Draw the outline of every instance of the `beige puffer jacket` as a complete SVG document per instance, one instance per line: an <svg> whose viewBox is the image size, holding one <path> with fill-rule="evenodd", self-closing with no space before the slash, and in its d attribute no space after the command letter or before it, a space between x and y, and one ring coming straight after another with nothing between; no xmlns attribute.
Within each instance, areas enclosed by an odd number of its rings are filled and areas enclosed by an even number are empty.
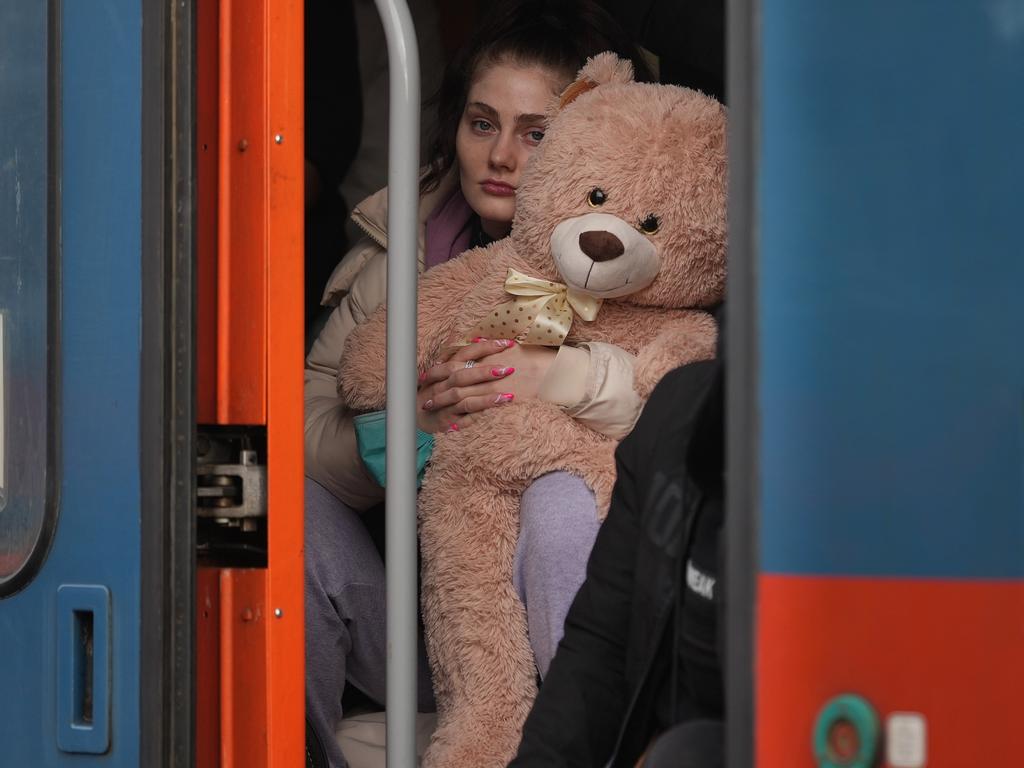
<svg viewBox="0 0 1024 768"><path fill-rule="evenodd" d="M345 256L334 271L324 291L322 305L335 307L306 359L304 392L305 408L305 473L351 507L361 511L383 501L384 490L372 479L359 458L351 412L345 408L336 390L337 365L348 333L384 302L386 294L386 247L387 197L385 188L356 206L351 216L367 234ZM634 357L616 346L600 343L593 343L576 347L562 346L541 385L540 398L564 407L569 414L599 432L615 438L625 437L635 424L643 404L632 388ZM449 197L459 176L450 173L437 190L422 196L419 211L419 269L423 271L424 223L436 206Z"/></svg>

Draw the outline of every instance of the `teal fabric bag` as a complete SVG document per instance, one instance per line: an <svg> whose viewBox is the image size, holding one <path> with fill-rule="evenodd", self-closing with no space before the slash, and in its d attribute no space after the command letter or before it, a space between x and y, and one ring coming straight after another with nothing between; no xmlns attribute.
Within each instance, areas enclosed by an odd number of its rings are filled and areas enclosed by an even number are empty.
<svg viewBox="0 0 1024 768"><path fill-rule="evenodd" d="M386 487L386 411L378 411L355 416L354 421L358 448L362 461L373 477L382 487ZM434 439L432 434L417 430L417 488L421 485L427 464L433 451Z"/></svg>

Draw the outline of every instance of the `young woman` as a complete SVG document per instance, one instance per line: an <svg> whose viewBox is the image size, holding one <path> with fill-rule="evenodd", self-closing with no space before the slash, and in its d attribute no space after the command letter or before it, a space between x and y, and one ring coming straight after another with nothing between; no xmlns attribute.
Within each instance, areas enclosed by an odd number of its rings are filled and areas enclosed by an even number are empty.
<svg viewBox="0 0 1024 768"><path fill-rule="evenodd" d="M332 735L341 717L341 694L346 680L382 704L385 678L384 567L360 513L382 502L383 492L361 463L351 415L341 404L336 391L337 365L347 334L385 300L386 189L356 207L353 217L368 234L338 266L325 291L324 303L336 306L307 359L305 392L306 506L306 609L307 715L335 768L345 764ZM528 0L501 5L449 66L438 99L438 122L430 162L421 186L419 259L423 270L508 234L515 210L515 189L525 164L544 134L544 111L589 56L608 49L633 59L639 78L648 72L636 49L601 9L587 0L552 2ZM632 389L632 356L605 343L563 348L522 347L507 340L488 340L470 345L428 370L420 381L418 423L425 432L472 428L473 413L518 399L539 398L552 402L602 433L622 438L636 421L640 405ZM526 606L530 636L539 672L544 675L561 635L565 614L584 576L585 564L598 526L593 495L581 481L565 473L552 473L537 480L524 494L513 581ZM421 660L420 707L432 702L428 670Z"/></svg>

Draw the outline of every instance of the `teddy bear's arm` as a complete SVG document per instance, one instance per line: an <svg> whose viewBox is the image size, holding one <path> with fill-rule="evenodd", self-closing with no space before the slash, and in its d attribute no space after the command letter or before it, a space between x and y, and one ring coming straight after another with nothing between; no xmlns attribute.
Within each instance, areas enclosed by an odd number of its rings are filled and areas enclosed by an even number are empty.
<svg viewBox="0 0 1024 768"><path fill-rule="evenodd" d="M657 383L670 371L685 364L714 358L717 338L717 327L712 315L701 311L690 311L679 317L672 318L663 325L651 342L640 349L634 369L634 389L646 400Z"/></svg>
<svg viewBox="0 0 1024 768"><path fill-rule="evenodd" d="M436 360L442 348L452 335L461 318L460 308L466 297L478 284L487 262L485 249L474 249L425 273L418 282L417 366L421 372ZM382 305L350 333L345 343L339 365L338 390L346 405L356 410L367 411L383 409L386 398L386 305Z"/></svg>
<svg viewBox="0 0 1024 768"><path fill-rule="evenodd" d="M385 400L386 358L386 308L383 304L362 323L351 331L345 342L338 369L338 392L348 407L356 410L369 411L383 409Z"/></svg>

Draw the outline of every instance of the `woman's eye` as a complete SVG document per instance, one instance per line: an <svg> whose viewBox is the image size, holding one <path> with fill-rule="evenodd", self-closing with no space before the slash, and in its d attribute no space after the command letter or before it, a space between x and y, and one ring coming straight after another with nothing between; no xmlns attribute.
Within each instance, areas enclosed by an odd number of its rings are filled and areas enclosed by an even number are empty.
<svg viewBox="0 0 1024 768"><path fill-rule="evenodd" d="M660 220L655 214L649 214L639 223L639 227L645 234L652 234L658 231L660 227Z"/></svg>
<svg viewBox="0 0 1024 768"><path fill-rule="evenodd" d="M607 195L601 188L596 188L591 190L587 198L588 204L592 207L598 207L603 205L607 200Z"/></svg>
<svg viewBox="0 0 1024 768"><path fill-rule="evenodd" d="M489 132L493 130L493 125L488 121L484 119L474 119L471 124L474 129L481 132Z"/></svg>

